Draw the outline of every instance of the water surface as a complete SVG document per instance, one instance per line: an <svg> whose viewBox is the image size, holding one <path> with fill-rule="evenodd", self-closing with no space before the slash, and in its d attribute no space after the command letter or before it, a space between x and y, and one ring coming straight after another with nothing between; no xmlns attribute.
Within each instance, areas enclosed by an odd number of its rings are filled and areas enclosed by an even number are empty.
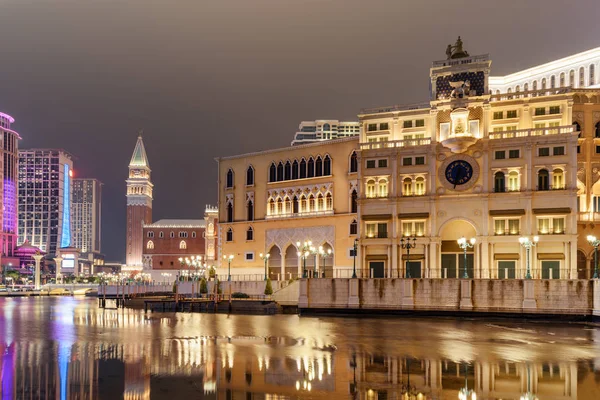
<svg viewBox="0 0 600 400"><path fill-rule="evenodd" d="M1 399L301 399L458 399L460 389L474 391L479 399L518 399L528 391L541 399L600 399L600 328L586 324L467 320L444 318L321 318L290 315L260 316L212 314L152 313L127 309L99 309L94 299L66 297L0 299L0 351Z"/></svg>

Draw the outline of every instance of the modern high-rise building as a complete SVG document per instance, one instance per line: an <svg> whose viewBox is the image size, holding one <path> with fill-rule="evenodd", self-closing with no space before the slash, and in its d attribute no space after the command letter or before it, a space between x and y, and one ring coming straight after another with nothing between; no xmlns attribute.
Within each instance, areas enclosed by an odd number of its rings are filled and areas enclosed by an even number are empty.
<svg viewBox="0 0 600 400"><path fill-rule="evenodd" d="M73 180L72 212L72 224L73 246L79 249L84 253L101 252L101 204L102 184L98 179L77 178Z"/></svg>
<svg viewBox="0 0 600 400"><path fill-rule="evenodd" d="M18 203L18 243L22 244L26 241L50 255L55 255L58 249L71 246L71 226L72 172L73 166L72 155L62 149L29 149L18 151L19 159L18 174L19 180Z"/></svg>
<svg viewBox="0 0 600 400"><path fill-rule="evenodd" d="M295 134L294 139L291 144L292 146L306 144L335 139L354 136L358 136L360 133L360 123L355 121L353 122L344 122L337 120L317 120L313 121L302 121L299 126L299 131Z"/></svg>
<svg viewBox="0 0 600 400"><path fill-rule="evenodd" d="M126 244L126 266L143 268L143 259L142 255L143 245L143 225L152 223L152 195L153 185L150 179L150 168L141 134L137 140L129 166L129 175L126 181L127 187L127 221Z"/></svg>
<svg viewBox="0 0 600 400"><path fill-rule="evenodd" d="M1 166L0 196L2 207L2 213L0 213L0 223L2 227L0 234L0 251L2 258L9 257L14 257L13 253L17 243L17 188L18 142L20 138L19 134L11 129L11 125L15 120L9 115L0 112L0 139L2 143L0 155L2 161Z"/></svg>

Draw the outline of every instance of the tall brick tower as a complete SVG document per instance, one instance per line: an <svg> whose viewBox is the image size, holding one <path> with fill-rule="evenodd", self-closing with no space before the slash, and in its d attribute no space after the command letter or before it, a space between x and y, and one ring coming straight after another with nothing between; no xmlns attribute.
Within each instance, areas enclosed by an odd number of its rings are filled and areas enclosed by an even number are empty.
<svg viewBox="0 0 600 400"><path fill-rule="evenodd" d="M152 222L152 195L153 185L150 180L150 169L146 153L141 134L139 134L137 141L129 166L129 175L126 181L127 187L127 228L126 265L130 268L137 268L142 269L143 264L142 260L143 240L143 227L144 223L148 224Z"/></svg>

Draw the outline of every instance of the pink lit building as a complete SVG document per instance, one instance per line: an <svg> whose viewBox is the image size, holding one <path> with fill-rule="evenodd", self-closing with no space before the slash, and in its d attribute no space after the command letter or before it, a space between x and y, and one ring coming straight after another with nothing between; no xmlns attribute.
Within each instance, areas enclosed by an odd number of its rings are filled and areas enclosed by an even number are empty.
<svg viewBox="0 0 600 400"><path fill-rule="evenodd" d="M10 128L15 119L9 115L0 112L0 175L2 178L0 182L0 202L2 205L2 211L0 214L0 225L2 229L0 231L0 264L3 266L11 264L18 264L18 259L15 258L14 250L17 244L17 222L18 218L17 203L18 163L18 140L21 139L18 133Z"/></svg>

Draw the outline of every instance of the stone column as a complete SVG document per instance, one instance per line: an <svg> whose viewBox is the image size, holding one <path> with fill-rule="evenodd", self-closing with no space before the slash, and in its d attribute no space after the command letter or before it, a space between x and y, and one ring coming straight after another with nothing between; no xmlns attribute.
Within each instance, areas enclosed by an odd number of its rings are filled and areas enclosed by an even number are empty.
<svg viewBox="0 0 600 400"><path fill-rule="evenodd" d="M40 254L34 254L33 257L35 261L35 282L35 290L40 290L40 263L44 256Z"/></svg>
<svg viewBox="0 0 600 400"><path fill-rule="evenodd" d="M482 265L481 266L481 270L482 276L479 278L485 279L489 279L493 276L492 273L492 268L493 262L490 261L489 245L487 237L481 239L481 257L480 257Z"/></svg>
<svg viewBox="0 0 600 400"><path fill-rule="evenodd" d="M281 276L280 280L286 280L285 273L285 267L286 263L285 256L281 250L280 253L280 260L281 258L280 266L281 272L280 270ZM268 260L267 261L267 276L270 277L270 273L269 269Z"/></svg>
<svg viewBox="0 0 600 400"><path fill-rule="evenodd" d="M436 241L432 241L429 246L429 252L428 256L429 260L429 278L442 278L442 274L440 261L438 255L437 249L440 244Z"/></svg>
<svg viewBox="0 0 600 400"><path fill-rule="evenodd" d="M56 271L55 273L56 283L59 283L59 279L60 280L62 284L62 277L61 270L63 258L59 255L54 259L54 260L56 264Z"/></svg>

